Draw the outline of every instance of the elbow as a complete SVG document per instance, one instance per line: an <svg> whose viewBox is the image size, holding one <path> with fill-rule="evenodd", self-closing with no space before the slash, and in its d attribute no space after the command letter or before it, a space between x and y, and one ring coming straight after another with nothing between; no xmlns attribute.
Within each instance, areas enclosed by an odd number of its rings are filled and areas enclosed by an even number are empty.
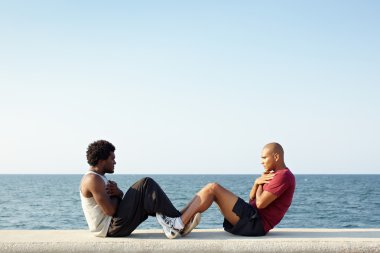
<svg viewBox="0 0 380 253"><path fill-rule="evenodd" d="M262 204L256 203L257 210L258 209L263 209Z"/></svg>
<svg viewBox="0 0 380 253"><path fill-rule="evenodd" d="M110 207L112 208L107 208L103 210L104 214L108 216L114 216L116 212L116 208Z"/></svg>
<svg viewBox="0 0 380 253"><path fill-rule="evenodd" d="M116 212L116 210L108 210L104 212L107 216L114 216L114 215Z"/></svg>
<svg viewBox="0 0 380 253"><path fill-rule="evenodd" d="M264 203L260 201L256 201L256 205L257 209L263 209L267 207L267 204Z"/></svg>

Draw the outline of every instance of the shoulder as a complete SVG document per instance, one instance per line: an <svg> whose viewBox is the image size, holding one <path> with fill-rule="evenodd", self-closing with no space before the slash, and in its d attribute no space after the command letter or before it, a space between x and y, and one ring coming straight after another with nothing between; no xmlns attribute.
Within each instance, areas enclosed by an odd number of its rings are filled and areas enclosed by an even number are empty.
<svg viewBox="0 0 380 253"><path fill-rule="evenodd" d="M293 180L294 182L294 176L290 170L288 169L282 169L284 170L277 171L275 175L275 176L272 181L278 183L284 184L291 183Z"/></svg>
<svg viewBox="0 0 380 253"><path fill-rule="evenodd" d="M294 177L293 173L289 170L291 169L286 168L286 169L281 170L277 172L278 175L282 177L289 178L290 178Z"/></svg>
<svg viewBox="0 0 380 253"><path fill-rule="evenodd" d="M82 182L90 183L95 182L95 183L102 182L104 183L102 178L98 175L91 173L87 173L89 174L85 174L82 179Z"/></svg>
<svg viewBox="0 0 380 253"><path fill-rule="evenodd" d="M103 190L105 188L105 184L102 178L99 176L95 174L90 173L85 175L84 175L81 182L81 189L82 193L86 196L90 196L95 191Z"/></svg>
<svg viewBox="0 0 380 253"><path fill-rule="evenodd" d="M290 178L295 179L295 177L293 173L292 173L290 169L286 169L285 175Z"/></svg>
<svg viewBox="0 0 380 253"><path fill-rule="evenodd" d="M289 184L293 185L294 183L295 185L295 177L291 171L288 168L283 171L282 176L283 180Z"/></svg>

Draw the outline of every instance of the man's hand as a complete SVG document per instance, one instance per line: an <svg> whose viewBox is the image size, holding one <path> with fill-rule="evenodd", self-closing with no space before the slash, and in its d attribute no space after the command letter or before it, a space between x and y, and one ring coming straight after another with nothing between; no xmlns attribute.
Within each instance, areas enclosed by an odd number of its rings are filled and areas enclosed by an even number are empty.
<svg viewBox="0 0 380 253"><path fill-rule="evenodd" d="M107 194L111 197L117 197L121 199L123 197L123 193L118 187L116 182L109 180L108 184L106 186L106 190Z"/></svg>
<svg viewBox="0 0 380 253"><path fill-rule="evenodd" d="M268 183L274 178L275 174L271 171L265 171L260 177L256 179L253 187L252 188L249 196L250 202L254 200L255 200L256 206L259 209L265 208L277 198L277 196L269 192L265 191L264 192L263 185L267 183Z"/></svg>
<svg viewBox="0 0 380 253"><path fill-rule="evenodd" d="M274 175L275 174L271 171L264 171L262 175L258 178L255 180L254 185L253 185L249 195L249 201L251 201L256 198L256 193L260 185L262 187L262 185L267 183L271 180L273 179ZM261 192L262 190L261 188Z"/></svg>
<svg viewBox="0 0 380 253"><path fill-rule="evenodd" d="M265 171L260 177L255 180L255 184L260 185L266 184L267 183L271 180L272 180L275 175L273 172L271 172Z"/></svg>
<svg viewBox="0 0 380 253"><path fill-rule="evenodd" d="M118 202L118 197L111 197L108 192L117 192L116 188L109 185L111 184L104 184L104 182L102 178L97 175L91 173L86 175L85 175L82 181L82 188L83 190L83 186L91 193L95 200L97 204L101 207L104 214L109 215L107 216L112 216L116 213L118 206L119 200ZM111 188L111 186L114 190L106 190L107 188Z"/></svg>

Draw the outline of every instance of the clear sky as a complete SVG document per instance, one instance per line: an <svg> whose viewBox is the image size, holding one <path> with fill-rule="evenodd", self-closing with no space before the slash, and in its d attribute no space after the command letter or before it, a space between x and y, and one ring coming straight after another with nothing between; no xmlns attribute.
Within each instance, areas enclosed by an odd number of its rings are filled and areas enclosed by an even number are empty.
<svg viewBox="0 0 380 253"><path fill-rule="evenodd" d="M99 139L110 140L116 147L116 173L234 174L239 173L256 174L261 172L260 155L262 145L274 141L281 143L285 149L287 165L296 173L380 173L380 71L380 1L137 1L48 1L0 1L0 173L82 173L88 168L85 155L88 144Z"/></svg>

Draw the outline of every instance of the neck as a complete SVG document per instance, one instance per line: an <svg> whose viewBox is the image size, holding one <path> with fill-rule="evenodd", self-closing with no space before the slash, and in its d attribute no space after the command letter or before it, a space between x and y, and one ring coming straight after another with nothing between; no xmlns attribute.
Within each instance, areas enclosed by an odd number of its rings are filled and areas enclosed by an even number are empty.
<svg viewBox="0 0 380 253"><path fill-rule="evenodd" d="M97 173L101 175L103 175L106 173L103 171L104 170L96 166L94 166L89 169L89 170Z"/></svg>
<svg viewBox="0 0 380 253"><path fill-rule="evenodd" d="M282 163L278 165L277 165L275 169L273 170L276 171L282 170L287 168L285 164L286 163Z"/></svg>

